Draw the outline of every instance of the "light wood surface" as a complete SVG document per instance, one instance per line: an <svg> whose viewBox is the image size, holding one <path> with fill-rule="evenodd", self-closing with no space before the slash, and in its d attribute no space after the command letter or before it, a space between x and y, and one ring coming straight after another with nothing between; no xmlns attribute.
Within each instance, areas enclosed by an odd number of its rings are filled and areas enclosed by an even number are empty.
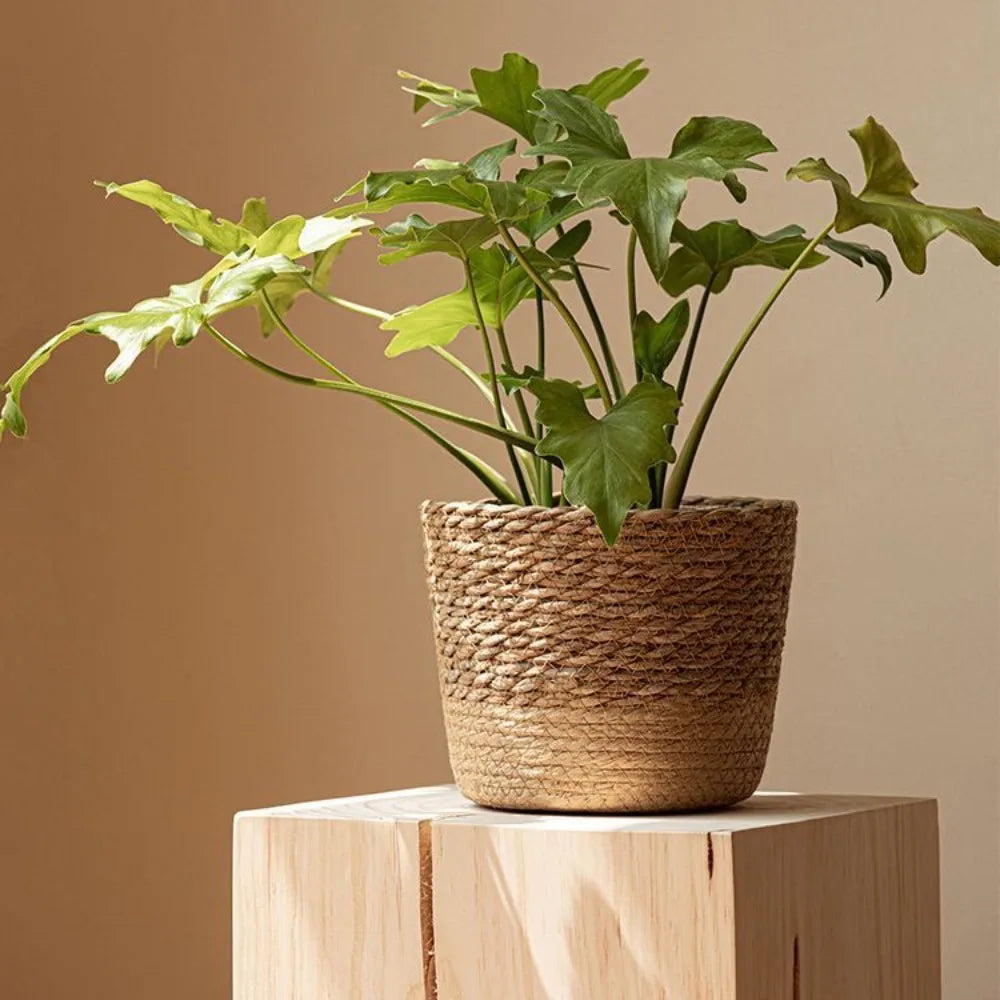
<svg viewBox="0 0 1000 1000"><path fill-rule="evenodd" d="M236 818L234 860L234 1000L940 1000L937 808L931 800L762 793L733 810L682 816L579 816L506 813L476 808L449 785L240 813Z"/></svg>

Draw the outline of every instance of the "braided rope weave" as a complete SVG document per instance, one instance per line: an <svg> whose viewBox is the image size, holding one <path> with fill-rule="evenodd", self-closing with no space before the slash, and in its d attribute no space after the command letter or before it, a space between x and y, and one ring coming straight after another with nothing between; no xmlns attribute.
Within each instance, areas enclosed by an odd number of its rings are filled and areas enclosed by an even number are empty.
<svg viewBox="0 0 1000 1000"><path fill-rule="evenodd" d="M614 548L608 548L586 509L502 506L488 503L424 503L422 514L441 688L452 768L462 793L482 805L529 810L623 812L685 810L730 805L751 795L759 784L770 743L795 546L796 505L789 501L689 498L678 512L632 511Z"/></svg>

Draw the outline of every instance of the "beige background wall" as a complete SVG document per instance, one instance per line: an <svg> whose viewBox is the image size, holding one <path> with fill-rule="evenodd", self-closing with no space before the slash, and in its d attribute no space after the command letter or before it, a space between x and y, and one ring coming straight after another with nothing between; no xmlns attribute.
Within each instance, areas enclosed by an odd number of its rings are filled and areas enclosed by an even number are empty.
<svg viewBox="0 0 1000 1000"><path fill-rule="evenodd" d="M0 993L11 1000L217 1000L227 992L229 816L239 808L445 779L415 507L422 496L474 496L474 485L404 428L361 402L290 389L239 367L207 341L143 364L114 389L101 384L109 345L82 342L49 367L26 398L34 440L0 448L3 595L0 616ZM316 212L368 167L406 166L419 156L468 152L497 135L483 122L420 132L392 75L398 65L458 83L470 64L494 66L506 48L528 51L557 86L634 55L646 55L654 73L621 116L648 151L658 151L691 113L725 113L761 121L782 150L741 216L753 225L821 224L829 214L828 191L783 183L782 167L814 152L856 171L847 129L872 110L897 132L927 195L1000 209L997 189L1000 16L995 0L792 3L533 2L346 5L185 0L156 6L101 0L93 4L24 4L7 13L0 77L5 115L1 368L6 373L41 339L74 315L125 305L199 273L205 259L134 205L104 202L89 179L153 177L224 214L236 214L242 195L268 193L277 212ZM965 246L942 239L923 282L903 274L887 300L875 306L876 278L835 262L795 285L743 364L719 411L693 486L699 491L794 496L802 502L801 543L777 735L767 783L776 788L939 795L943 806L947 1000L998 1000L998 980L998 455L1000 451L996 275ZM298 323L346 365L381 383L476 405L431 358L379 363L383 335L363 320L302 308ZM340 286L363 300L402 306L456 286L459 276L442 264L380 274L356 248L342 260ZM769 279L744 276L709 317L699 384ZM608 229L590 256L618 265L620 234ZM702 189L691 198L692 213L736 210ZM599 283L608 315L624 311L617 284Z"/></svg>

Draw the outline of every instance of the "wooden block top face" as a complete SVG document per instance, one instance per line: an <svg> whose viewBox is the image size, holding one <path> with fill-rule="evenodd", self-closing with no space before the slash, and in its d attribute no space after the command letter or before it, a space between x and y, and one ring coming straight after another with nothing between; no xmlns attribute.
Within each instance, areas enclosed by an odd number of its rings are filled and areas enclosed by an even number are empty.
<svg viewBox="0 0 1000 1000"><path fill-rule="evenodd" d="M880 810L929 800L897 797L818 795L777 792L759 792L742 804L719 811L666 815L604 815L509 812L478 807L462 796L454 786L442 785L269 808L242 812L236 817L255 817L359 821L411 821L432 820L443 823L482 826L512 826L548 831L572 830L582 832L607 833L618 831L673 834L698 833L731 833Z"/></svg>

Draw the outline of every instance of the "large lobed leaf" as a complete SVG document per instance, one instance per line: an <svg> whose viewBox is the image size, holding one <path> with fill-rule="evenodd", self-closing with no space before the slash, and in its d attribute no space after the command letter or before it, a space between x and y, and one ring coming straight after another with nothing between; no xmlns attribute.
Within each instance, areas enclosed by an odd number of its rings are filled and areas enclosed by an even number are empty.
<svg viewBox="0 0 1000 1000"><path fill-rule="evenodd" d="M918 183L904 162L899 146L889 132L871 116L864 123L849 133L859 148L865 168L866 177L864 188L855 195L848 180L821 158L805 158L788 171L788 176L807 181L822 180L829 182L834 190L837 206L835 226L837 232L846 232L865 224L879 226L890 234L904 264L913 273L923 273L926 268L926 248L931 241L946 232L950 232L969 242L992 264L1000 266L1000 221L986 216L980 208L952 208L924 204L912 195Z"/></svg>
<svg viewBox="0 0 1000 1000"><path fill-rule="evenodd" d="M573 165L565 180L583 206L592 206L608 200L635 230L649 267L657 281L662 281L668 268L671 235L691 178L703 178L724 182L733 190L734 171L741 169L764 169L752 158L776 149L757 126L725 117L695 117L676 134L669 157L632 157L615 118L580 94L544 89L537 94L542 106L538 115L559 128L565 137L535 146L528 152L565 157Z"/></svg>
<svg viewBox="0 0 1000 1000"><path fill-rule="evenodd" d="M665 434L666 426L676 423L679 402L674 388L652 381L642 381L600 418L595 418L587 407L583 392L578 386L564 380L533 378L527 387L538 399L537 420L549 430L536 447L537 454L558 458L564 469L564 494L570 502L587 506L592 511L607 542L613 545L630 508L648 504L652 497L647 470L660 463L673 461L675 454Z"/></svg>
<svg viewBox="0 0 1000 1000"><path fill-rule="evenodd" d="M175 345L183 346L192 340L207 321L253 299L260 290L282 276L305 273L305 269L283 255L249 257L220 272L216 267L193 282L172 286L166 296L144 300L124 312L104 312L91 315L72 324L38 348L4 384L6 395L0 415L0 437L7 428L16 436L24 436L27 428L21 405L21 394L29 379L47 363L57 348L79 334L86 333L102 336L117 345L118 355L106 370L105 377L109 384L118 381L144 351L172 340Z"/></svg>

